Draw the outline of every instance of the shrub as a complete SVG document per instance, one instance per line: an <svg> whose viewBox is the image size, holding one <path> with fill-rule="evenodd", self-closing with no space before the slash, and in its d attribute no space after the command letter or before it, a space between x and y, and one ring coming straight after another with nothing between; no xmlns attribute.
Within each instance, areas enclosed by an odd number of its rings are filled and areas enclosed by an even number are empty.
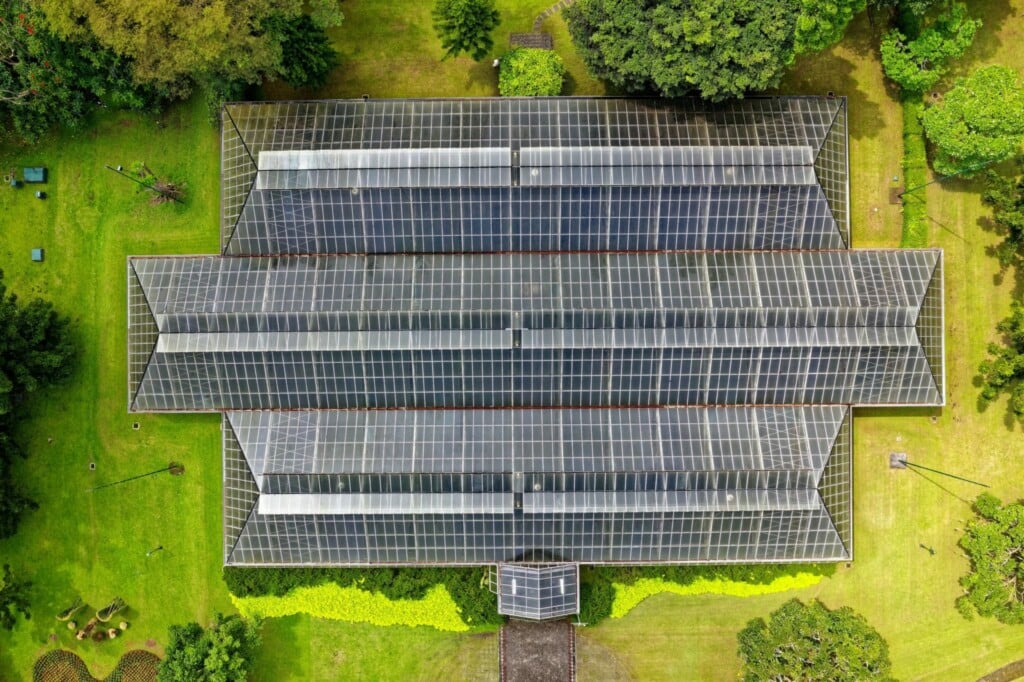
<svg viewBox="0 0 1024 682"><path fill-rule="evenodd" d="M561 94L565 71L561 58L554 51L535 48L518 48L506 54L501 60L499 76L499 93L503 96L556 96Z"/></svg>
<svg viewBox="0 0 1024 682"><path fill-rule="evenodd" d="M225 567L223 575L230 592L238 597L261 596L282 596L299 587L312 587L333 583L341 587L356 587L366 592L377 593L390 600L418 600L424 598L430 589L438 585L444 585L467 623L477 626L502 623L502 618L497 612L495 596L481 584L486 572L481 568L446 567L440 568L294 568L255 568Z"/></svg>
<svg viewBox="0 0 1024 682"><path fill-rule="evenodd" d="M679 594L695 594L710 593L746 596L796 589L815 584L836 570L832 564L739 564L720 566L663 566L581 567L581 621L594 625L607 617L622 617L648 596L667 591Z"/></svg>
<svg viewBox="0 0 1024 682"><path fill-rule="evenodd" d="M356 587L341 587L332 583L311 587L298 587L284 596L238 597L232 596L232 601L243 616L249 618L282 617L302 613L319 618L368 623L380 626L402 625L409 626L429 626L444 631L463 632L470 629L460 615L458 607L444 586L439 585L429 589L424 597L418 600L392 600L379 593L372 593Z"/></svg>

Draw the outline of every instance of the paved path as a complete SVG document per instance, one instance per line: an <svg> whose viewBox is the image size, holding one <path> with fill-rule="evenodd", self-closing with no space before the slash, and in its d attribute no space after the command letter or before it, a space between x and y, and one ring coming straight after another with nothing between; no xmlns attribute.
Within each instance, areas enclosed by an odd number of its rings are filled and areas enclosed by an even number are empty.
<svg viewBox="0 0 1024 682"><path fill-rule="evenodd" d="M541 26L545 20L554 14L559 12L570 5L574 4L575 0L559 0L559 2L544 10L536 19L534 23L533 30L535 32L540 32Z"/></svg>

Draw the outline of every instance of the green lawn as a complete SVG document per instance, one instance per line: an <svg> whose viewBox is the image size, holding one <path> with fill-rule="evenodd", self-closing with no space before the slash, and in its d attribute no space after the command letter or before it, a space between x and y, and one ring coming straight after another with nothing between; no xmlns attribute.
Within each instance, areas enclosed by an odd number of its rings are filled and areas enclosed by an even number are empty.
<svg viewBox="0 0 1024 682"><path fill-rule="evenodd" d="M373 98L459 96L497 96L497 73L491 63L507 51L509 34L515 32L531 32L535 17L556 0L496 0L502 23L493 34L494 46L490 54L478 63L465 56L442 61L443 52L431 24L431 9L434 3L415 0L346 0L343 4L345 19L343 25L330 32L340 56L340 66L321 90L295 90L281 83L270 84L265 90L272 99L309 98L354 98L366 94ZM556 51L564 58L567 68L565 95L604 94L603 84L590 78L575 53L563 21L557 15L548 19L542 29L553 34Z"/></svg>
<svg viewBox="0 0 1024 682"><path fill-rule="evenodd" d="M3 168L39 163L50 167L47 201L35 200L29 188L0 191L2 242L0 261L9 287L23 298L45 296L72 319L82 352L77 373L68 385L37 396L26 406L31 415L19 439L30 455L19 472L41 509L27 515L16 537L0 544L0 558L34 581L33 620L0 637L0 680L26 679L36 655L56 645L47 639L54 632L62 645L79 652L98 676L108 673L121 653L155 639L158 653L170 623L209 618L214 610L232 608L219 576L221 557L219 418L212 415L132 416L127 413L125 354L125 256L133 253L214 253L217 248L218 136L206 123L202 107L180 107L162 118L164 128L136 115L110 114L99 118L83 132L59 136L30 151L2 149ZM110 643L79 642L52 615L72 601L79 594L94 612L118 594L127 601L130 627L125 636ZM104 164L128 164L143 160L155 171L182 178L188 183L188 206L151 206L135 186L104 168ZM186 473L179 478L161 474L90 494L88 487L164 467L171 459L185 463ZM30 263L29 250L39 245L47 250L44 264ZM166 549L146 558L146 552L160 544Z"/></svg>
<svg viewBox="0 0 1024 682"><path fill-rule="evenodd" d="M87 131L54 138L33 151L0 149L0 166L43 163L51 168L50 200L38 202L27 191L0 190L0 262L10 287L25 297L44 294L75 319L83 352L78 373L68 386L33 399L22 439L31 456L19 472L42 507L28 516L16 538L0 543L0 558L36 581L34 619L0 638L0 680L26 679L35 656L55 646L47 635L83 655L96 675L107 674L122 651L156 640L158 653L170 623L208 619L214 610L232 608L219 576L221 557L219 428L216 416L128 416L125 392L125 255L214 252L217 247L218 140L199 104L172 110L158 129L151 119L121 114L102 115ZM905 450L913 461L983 480L1005 499L1021 498L1024 455L1019 429L1006 423L1002 404L979 413L972 377L998 320L1006 314L1015 279L1002 280L986 247L997 239L978 224L983 214L976 184L960 182L928 188L933 243L946 249L948 406L941 410L860 410L855 432L856 560L816 587L796 593L746 598L656 596L625 617L580 631L579 679L736 679L735 633L752 617L764 615L791 596L818 597L831 606L850 605L868 617L889 641L896 675L903 679L970 680L1024 654L1024 629L962 619L952 608L965 563L955 544L976 489L963 483L886 468L889 451ZM496 641L493 633L447 634L424 629L387 628L295 617L267 621L255 680L392 679L490 679L496 675ZM901 138L899 105L880 75L872 28L861 16L843 43L824 55L801 59L779 92L821 94L831 89L850 98L852 215L855 247L890 247L900 242L900 208L888 203L888 188L900 182ZM439 63L440 49L429 25L429 2L345 0L346 24L333 32L343 63L324 91L296 93L279 86L267 88L270 97L494 95L497 79L488 59L478 65L464 58ZM961 71L993 61L1024 67L1022 0L984 2L985 27ZM125 637L109 644L77 643L51 616L79 593L96 609L117 594L127 599L132 626ZM152 206L128 182L103 169L105 163L128 165L137 159L189 182L188 207ZM571 73L567 94L601 94L603 86L587 77L559 17L546 22ZM505 49L509 31L528 31L547 2L500 0L503 24L496 34L496 55ZM171 459L186 463L184 478L161 475L90 494L90 486L162 467ZM29 263L29 249L46 247L46 263ZM159 544L167 548L147 559L144 553ZM934 558L918 545L935 547Z"/></svg>

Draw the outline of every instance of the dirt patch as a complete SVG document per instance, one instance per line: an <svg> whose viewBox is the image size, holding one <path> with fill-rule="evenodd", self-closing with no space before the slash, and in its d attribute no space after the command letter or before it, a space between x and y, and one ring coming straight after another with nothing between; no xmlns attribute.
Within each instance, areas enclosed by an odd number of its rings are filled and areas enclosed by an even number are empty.
<svg viewBox="0 0 1024 682"><path fill-rule="evenodd" d="M1024 658L1013 662L989 674L979 678L978 682L1010 682L1024 677Z"/></svg>
<svg viewBox="0 0 1024 682"><path fill-rule="evenodd" d="M602 682L630 682L633 678L625 664L609 649L594 639L586 635L586 627L579 632L576 641L576 667L580 680L602 680Z"/></svg>
<svg viewBox="0 0 1024 682"><path fill-rule="evenodd" d="M573 626L565 621L539 623L511 620L501 628L500 641L501 679L505 682L538 682L571 681L575 679L575 634Z"/></svg>

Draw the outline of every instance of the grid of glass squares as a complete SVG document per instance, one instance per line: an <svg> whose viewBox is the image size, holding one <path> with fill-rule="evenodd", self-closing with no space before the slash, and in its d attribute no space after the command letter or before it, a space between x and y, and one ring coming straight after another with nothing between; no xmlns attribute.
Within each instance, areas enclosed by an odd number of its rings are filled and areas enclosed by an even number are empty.
<svg viewBox="0 0 1024 682"><path fill-rule="evenodd" d="M603 98L516 100L492 99L246 103L226 106L223 125L222 248L226 255L329 253L484 252L515 250L842 248L849 241L845 207L830 206L830 202L845 201L845 100L814 98L754 98L721 107L701 102Z"/></svg>
<svg viewBox="0 0 1024 682"><path fill-rule="evenodd" d="M848 557L848 544L829 520L850 518L849 475L849 407L703 408L358 412L229 412L225 417L225 470L248 472L249 477L225 476L227 519L248 514L244 527L228 526L227 563L247 564L416 562L569 561L836 560ZM458 515L465 517L464 529L487 537L442 538ZM391 528L386 537L368 536L353 545L358 528L374 533ZM639 538L656 539L655 547L628 547ZM261 501L253 507L250 490L258 484ZM706 547L711 535L727 543L723 547ZM249 468L238 467L238 452Z"/></svg>
<svg viewBox="0 0 1024 682"><path fill-rule="evenodd" d="M533 254L307 257L266 259L184 258L132 259L131 264L161 334L131 404L135 410L301 409L408 407L626 406L724 404L934 404L941 401L932 366L913 328L938 260L938 251L638 254Z"/></svg>
<svg viewBox="0 0 1024 682"><path fill-rule="evenodd" d="M578 564L568 564L545 566L527 566L512 564L498 564L497 573L498 613L514 617L538 620L563 617L579 612L579 587Z"/></svg>

